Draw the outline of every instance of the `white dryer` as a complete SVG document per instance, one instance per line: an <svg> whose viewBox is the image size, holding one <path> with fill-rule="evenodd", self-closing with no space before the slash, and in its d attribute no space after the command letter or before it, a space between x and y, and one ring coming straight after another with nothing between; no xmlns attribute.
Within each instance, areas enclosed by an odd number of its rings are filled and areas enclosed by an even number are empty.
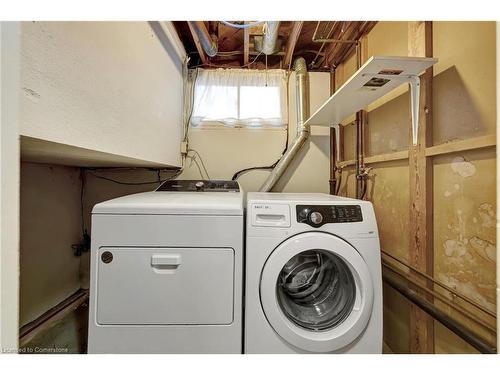
<svg viewBox="0 0 500 375"><path fill-rule="evenodd" d="M168 181L156 191L131 195L96 204L92 213L91 273L88 353L242 353L242 308L244 223L243 193L235 181Z"/></svg>
<svg viewBox="0 0 500 375"><path fill-rule="evenodd" d="M382 353L382 287L379 239L375 215L370 202L320 194L247 193L246 279L244 353Z"/></svg>

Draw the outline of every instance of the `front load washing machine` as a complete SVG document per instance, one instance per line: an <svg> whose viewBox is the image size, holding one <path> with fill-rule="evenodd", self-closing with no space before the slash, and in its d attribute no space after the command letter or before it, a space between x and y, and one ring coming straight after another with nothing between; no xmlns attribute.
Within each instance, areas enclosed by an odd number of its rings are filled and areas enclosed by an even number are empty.
<svg viewBox="0 0 500 375"><path fill-rule="evenodd" d="M249 193L247 197L246 278L244 351L248 353L382 353L382 287L380 250L377 226L373 208L370 202L320 194Z"/></svg>
<svg viewBox="0 0 500 375"><path fill-rule="evenodd" d="M92 219L91 273L88 353L242 353L242 304L244 223L243 210L243 193L235 181L167 181L157 191L130 195L98 204L93 208Z"/></svg>

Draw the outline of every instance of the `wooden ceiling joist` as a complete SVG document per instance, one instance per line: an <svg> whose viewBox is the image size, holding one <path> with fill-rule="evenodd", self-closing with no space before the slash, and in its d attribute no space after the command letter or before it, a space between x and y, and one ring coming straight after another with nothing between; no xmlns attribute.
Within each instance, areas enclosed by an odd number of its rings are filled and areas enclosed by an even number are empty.
<svg viewBox="0 0 500 375"><path fill-rule="evenodd" d="M325 53L324 64L326 66L337 66L343 60L338 58L342 53L351 48L356 44L352 43L331 43L328 47ZM356 22L349 22L346 27L344 31L337 39L344 40L356 40L356 29L357 27Z"/></svg>
<svg viewBox="0 0 500 375"><path fill-rule="evenodd" d="M198 53L200 57L201 63L205 64L209 62L208 57L202 47L201 43L197 34L193 28L191 24L191 22L187 22L195 45ZM202 21L195 21L198 22L204 22Z"/></svg>
<svg viewBox="0 0 500 375"><path fill-rule="evenodd" d="M291 65L292 60L294 51L304 23L303 21L297 21L293 23L292 29L288 38L285 53L285 57L283 61L283 66L289 69Z"/></svg>
<svg viewBox="0 0 500 375"><path fill-rule="evenodd" d="M326 50L324 61L324 65L329 67L333 66L337 66L345 60L353 51L356 47L356 43L332 43ZM338 38L342 40L360 40L365 35L375 26L376 22L369 21L361 22L349 22L344 31Z"/></svg>
<svg viewBox="0 0 500 375"><path fill-rule="evenodd" d="M208 30L212 39L217 36L218 50L217 56L209 57L202 46L202 42L195 31L198 25L189 21L176 21L177 31L188 52L199 54L201 63L210 67L248 67L254 69L277 68L290 69L295 57L304 57L311 70L329 70L345 61L355 50L357 41L366 34L375 26L376 22L370 21L319 21L281 21L279 31L279 43L284 42L285 47L278 52L268 56L267 64L260 62L251 63L258 52L252 47L252 37L257 36L262 37L263 29L262 23L243 30L222 24L218 21L209 21L204 23L204 28ZM191 67L199 64L198 59L193 59L190 64ZM247 24L253 21L239 21Z"/></svg>

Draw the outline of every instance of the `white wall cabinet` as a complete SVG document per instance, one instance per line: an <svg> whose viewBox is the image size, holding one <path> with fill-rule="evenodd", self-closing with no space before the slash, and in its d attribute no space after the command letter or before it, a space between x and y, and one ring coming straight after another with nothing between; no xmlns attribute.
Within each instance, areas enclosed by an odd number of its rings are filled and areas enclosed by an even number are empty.
<svg viewBox="0 0 500 375"><path fill-rule="evenodd" d="M168 31L168 23L156 24L165 35L157 35L158 28L147 22L21 22L21 49L20 116L21 149L23 160L37 162L83 166L180 166L180 143L182 129L182 99L183 95L182 60L178 47Z"/></svg>

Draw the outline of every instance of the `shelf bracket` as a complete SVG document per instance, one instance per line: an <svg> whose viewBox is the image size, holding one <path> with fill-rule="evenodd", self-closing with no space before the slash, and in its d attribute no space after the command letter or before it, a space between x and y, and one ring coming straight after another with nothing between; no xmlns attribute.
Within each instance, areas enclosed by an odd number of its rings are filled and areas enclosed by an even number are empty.
<svg viewBox="0 0 500 375"><path fill-rule="evenodd" d="M362 76L370 79L375 78L386 80L395 80L403 82L408 82L410 86L411 106L412 128L412 135L413 145L417 145L418 140L419 118L420 92L420 79L418 75L398 75L378 74L374 74L366 73Z"/></svg>

